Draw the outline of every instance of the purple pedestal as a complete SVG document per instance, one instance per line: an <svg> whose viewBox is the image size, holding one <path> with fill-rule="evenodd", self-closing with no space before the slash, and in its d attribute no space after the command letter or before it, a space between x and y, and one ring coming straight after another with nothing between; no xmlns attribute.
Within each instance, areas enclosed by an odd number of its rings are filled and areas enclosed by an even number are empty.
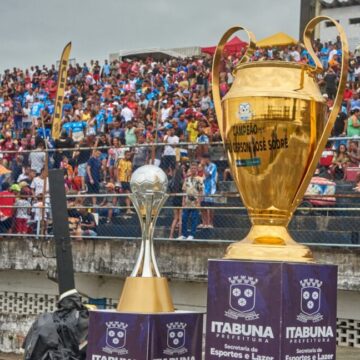
<svg viewBox="0 0 360 360"><path fill-rule="evenodd" d="M155 360L184 359L201 360L202 342L203 314L195 312L184 312L149 314L122 313L114 311L90 311L89 334L87 352L87 360Z"/></svg>
<svg viewBox="0 0 360 360"><path fill-rule="evenodd" d="M337 267L332 265L301 264L297 263L263 262L220 260L210 260L209 265L206 341L205 359L291 360L334 360L336 348L336 307Z"/></svg>

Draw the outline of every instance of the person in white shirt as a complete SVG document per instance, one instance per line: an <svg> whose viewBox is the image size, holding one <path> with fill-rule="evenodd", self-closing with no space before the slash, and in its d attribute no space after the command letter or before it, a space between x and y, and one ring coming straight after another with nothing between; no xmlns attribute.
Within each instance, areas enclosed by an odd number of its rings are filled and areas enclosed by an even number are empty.
<svg viewBox="0 0 360 360"><path fill-rule="evenodd" d="M333 56L338 54L336 45L332 45L331 44L329 53L328 62L330 62L332 60Z"/></svg>
<svg viewBox="0 0 360 360"><path fill-rule="evenodd" d="M164 136L164 138L163 142L168 144L170 144L165 146L163 155L162 159L162 163L161 167L166 171L167 171L170 176L172 176L176 166L176 147L172 146L179 143L179 137L175 135L174 129L171 124L169 127L167 131L167 135Z"/></svg>
<svg viewBox="0 0 360 360"><path fill-rule="evenodd" d="M293 59L293 61L298 62L301 60L300 54L299 51L297 51L296 47L292 47L290 54Z"/></svg>
<svg viewBox="0 0 360 360"><path fill-rule="evenodd" d="M37 196L44 193L44 186L45 182L44 179L46 178L46 192L50 191L49 190L49 186L48 179L45 175L45 169L42 169L41 174L33 179L32 183L31 183L30 187L33 191L35 196Z"/></svg>
<svg viewBox="0 0 360 360"><path fill-rule="evenodd" d="M43 142L39 142L38 147L37 145L36 151L30 153L29 158L29 162L32 170L35 170L37 174L40 174L41 170L44 168L46 159L46 155L44 149L45 146Z"/></svg>
<svg viewBox="0 0 360 360"><path fill-rule="evenodd" d="M26 103L27 103L29 108L31 108L32 104L34 103L34 99L33 90L31 89L29 89L28 93L25 97Z"/></svg>
<svg viewBox="0 0 360 360"><path fill-rule="evenodd" d="M133 119L134 115L133 111L129 108L127 104L126 104L124 108L121 111L121 116L124 118L125 122L129 122L130 121Z"/></svg>
<svg viewBox="0 0 360 360"><path fill-rule="evenodd" d="M171 117L172 113L172 106L166 101L168 100L164 100L163 103L165 105L161 110L161 122L164 123L167 119Z"/></svg>

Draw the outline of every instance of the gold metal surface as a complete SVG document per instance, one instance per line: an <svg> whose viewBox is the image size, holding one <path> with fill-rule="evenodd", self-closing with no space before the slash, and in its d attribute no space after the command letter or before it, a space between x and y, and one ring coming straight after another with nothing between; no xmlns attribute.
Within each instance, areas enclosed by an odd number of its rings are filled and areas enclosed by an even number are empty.
<svg viewBox="0 0 360 360"><path fill-rule="evenodd" d="M123 312L146 313L153 313L172 312L174 311L174 307L168 284L167 279L162 277L127 277L124 286L118 305L117 310Z"/></svg>
<svg viewBox="0 0 360 360"><path fill-rule="evenodd" d="M274 260L283 261L312 262L313 258L310 250L305 246L299 245L292 239L287 230L288 224L307 188L339 111L347 76L348 50L347 39L341 26L329 17L321 16L310 21L304 32L304 44L315 62L315 68L302 64L285 62L267 61L252 63L244 63L255 48L255 37L247 30L250 40L248 52L234 71L235 79L229 92L221 100L219 88L219 70L224 46L231 35L243 27L235 27L228 30L222 38L215 52L213 67L213 97L220 130L224 141L233 177L251 219L252 227L248 235L242 241L232 244L227 250L225 258L230 259ZM342 65L338 90L332 112L326 122L326 105L316 81L315 74L323 69L311 46L311 35L316 25L323 20L332 21L339 31L342 43Z"/></svg>

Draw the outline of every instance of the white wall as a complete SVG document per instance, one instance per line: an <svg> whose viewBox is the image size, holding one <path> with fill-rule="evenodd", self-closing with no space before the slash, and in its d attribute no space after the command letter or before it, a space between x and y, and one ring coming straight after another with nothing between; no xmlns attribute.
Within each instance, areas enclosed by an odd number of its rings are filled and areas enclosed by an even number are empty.
<svg viewBox="0 0 360 360"><path fill-rule="evenodd" d="M325 8L320 10L320 15L325 15L333 18L336 20L340 21L340 23L344 28L349 42L350 50L354 50L356 46L360 45L360 24L350 25L349 23L349 19L352 18L360 17L360 5L354 5L354 6L335 8L331 8L327 9ZM325 21L320 24L320 37L322 41L334 41L338 33L335 27L326 27Z"/></svg>

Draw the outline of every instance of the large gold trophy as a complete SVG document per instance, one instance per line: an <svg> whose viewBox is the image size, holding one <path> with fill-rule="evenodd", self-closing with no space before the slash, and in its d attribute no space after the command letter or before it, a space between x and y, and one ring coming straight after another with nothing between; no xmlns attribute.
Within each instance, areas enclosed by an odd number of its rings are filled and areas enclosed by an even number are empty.
<svg viewBox="0 0 360 360"><path fill-rule="evenodd" d="M256 42L253 34L240 26L231 28L223 35L216 50L213 65L213 95L217 117L233 177L251 219L252 227L245 239L229 246L225 255L226 259L274 260L281 261L312 262L313 258L310 248L296 243L288 232L287 227L295 210L301 201L310 181L340 109L347 76L348 52L348 43L343 29L339 23L329 17L321 16L309 21L304 33L304 45L315 63L315 67L304 64L290 62L270 61L248 62L256 47ZM333 22L340 34L342 45L342 64L337 93L333 108L326 122L327 106L318 86L316 74L324 70L311 45L311 37L315 26L322 20ZM250 40L248 50L234 71L234 82L228 93L221 100L219 88L220 77L219 72L222 59L224 46L231 35L240 30L246 31Z"/></svg>

